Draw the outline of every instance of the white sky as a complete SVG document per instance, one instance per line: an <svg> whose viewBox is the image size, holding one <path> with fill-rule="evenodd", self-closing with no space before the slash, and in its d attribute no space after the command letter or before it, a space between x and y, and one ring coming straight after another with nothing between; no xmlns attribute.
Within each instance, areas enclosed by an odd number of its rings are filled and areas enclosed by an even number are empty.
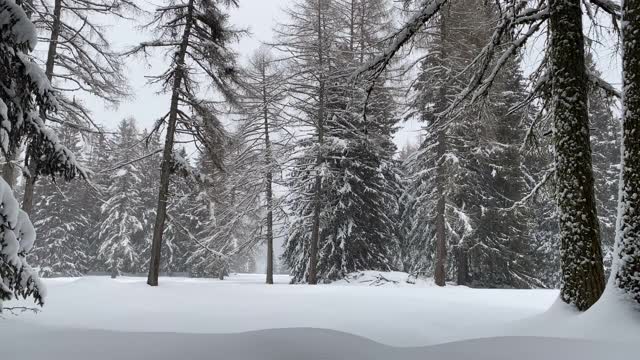
<svg viewBox="0 0 640 360"><path fill-rule="evenodd" d="M159 87L147 85L145 76L154 75L162 71L164 59L158 53L151 61L150 67L143 59L131 59L127 61L127 74L132 90L133 97L122 102L118 109L109 109L104 107L101 102L96 99L86 99L98 122L109 128L114 128L121 119L130 116L135 118L140 126L148 128L152 126L156 120L168 110L168 99L167 95L157 93ZM248 29L252 34L244 38L237 44L236 49L240 54L243 62L263 42L271 41L273 33L272 29L279 22L286 21L286 16L282 10L296 0L240 0L240 8L232 10L230 14L230 22L238 28ZM125 49L142 41L148 40L150 36L137 28L135 23L124 21L119 21L114 24L109 24L109 35L117 49ZM597 57L598 65L605 79L617 85L620 81L620 67L618 57L608 49L602 51ZM419 134L420 125L414 123L405 124L396 136L396 142L400 147L409 142L414 142ZM526 54L525 58L527 63L534 62L538 52L535 45ZM145 0L145 8L153 9L159 1ZM144 18L139 20L144 23Z"/></svg>
<svg viewBox="0 0 640 360"><path fill-rule="evenodd" d="M127 74L133 97L123 101L117 109L107 108L97 99L89 97L84 99L92 110L97 122L113 129L121 119L128 117L134 117L141 128L149 128L153 126L154 122L168 110L168 95L157 93L160 87L148 85L145 76L158 74L162 71L164 60L159 52L153 59L149 59L150 65L143 59L127 59ZM262 43L272 40L273 33L272 29L279 22L287 21L286 16L283 9L295 0L240 0L240 8L230 11L230 21L235 27L250 30L250 35L243 38L235 47L243 63ZM138 24L128 21L119 21L107 25L109 36L115 48L119 50L123 50L150 38L150 35L137 28ZM419 125L415 124L406 124L396 137L396 143L400 146L418 137ZM145 1L145 8L152 9L157 1ZM142 18L138 21L144 22Z"/></svg>

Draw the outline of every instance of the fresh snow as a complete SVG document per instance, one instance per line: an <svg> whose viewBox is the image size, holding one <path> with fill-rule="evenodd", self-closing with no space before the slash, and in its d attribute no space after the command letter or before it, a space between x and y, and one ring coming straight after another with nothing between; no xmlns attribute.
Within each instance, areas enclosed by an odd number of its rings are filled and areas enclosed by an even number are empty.
<svg viewBox="0 0 640 360"><path fill-rule="evenodd" d="M48 290L47 302L41 313L21 313L17 316L5 314L0 324L3 352L24 360L35 360L45 357L68 360L101 359L210 359L215 358L226 359L470 359L617 359L634 354L633 349L640 339L640 320L635 313L626 313L614 295L585 314L576 314L555 303L559 293L554 290L492 290L450 286L438 288L428 281L411 279L404 273L362 272L338 283L317 286L289 285L287 276L276 276L274 286L263 285L264 275L234 275L223 281L208 279L162 278L158 288L147 287L144 278L121 277L114 280L106 277L65 278L45 279ZM7 301L6 307L26 304Z"/></svg>

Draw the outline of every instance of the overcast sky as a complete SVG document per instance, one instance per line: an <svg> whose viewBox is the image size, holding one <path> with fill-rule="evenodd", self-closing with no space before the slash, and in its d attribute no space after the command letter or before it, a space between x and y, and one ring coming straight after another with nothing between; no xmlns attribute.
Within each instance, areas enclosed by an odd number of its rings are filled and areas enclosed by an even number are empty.
<svg viewBox="0 0 640 360"><path fill-rule="evenodd" d="M127 64L127 73L132 89L133 97L123 102L118 109L109 109L104 107L101 102L95 99L86 99L93 111L98 122L109 128L114 128L120 119L131 116L135 118L140 126L148 128L152 126L155 120L168 111L168 99L167 95L157 93L160 88L148 85L145 76L154 75L162 72L165 60L159 53L153 58L149 59L150 65L143 59L128 59ZM287 20L283 9L296 0L240 0L240 8L232 10L230 14L230 22L238 28L248 29L252 34L244 38L236 45L236 49L240 54L242 62L258 48L262 42L271 41L273 33L272 29L277 23ZM137 24L127 21L120 21L109 25L109 34L116 49L125 49L142 41L148 40L150 36L137 28ZM601 50L597 57L599 67L606 79L618 85L620 77L618 56L607 50ZM419 125L414 123L404 124L395 141L400 147L409 142L414 142L419 135ZM525 54L526 63L530 63L539 57L539 48L532 47ZM154 1L145 0L144 4L149 10L154 8ZM145 21L141 17L138 21Z"/></svg>
<svg viewBox="0 0 640 360"><path fill-rule="evenodd" d="M165 60L159 52L155 58L146 59L127 59L127 74L131 87L133 97L122 102L118 109L106 108L98 99L90 98L86 99L98 122L109 128L113 129L120 120L130 116L135 118L140 127L150 128L158 118L168 111L168 96L164 94L158 94L158 86L147 85L146 76L158 74L162 71ZM230 21L235 27L249 30L251 34L243 38L235 47L243 62L264 42L269 42L272 38L274 25L287 19L283 9L295 0L241 0L240 8L231 10ZM126 21L119 21L108 24L109 36L117 50L123 50L138 43L150 39L150 35L140 30L134 22ZM409 124L404 126L396 138L398 145L401 146L417 137L419 126L415 124ZM146 1L145 7L153 8L154 1Z"/></svg>
<svg viewBox="0 0 640 360"><path fill-rule="evenodd" d="M143 58L131 58L126 60L127 75L131 89L132 97L122 102L117 109L107 108L97 99L87 99L98 121L110 128L114 128L119 120L125 117L134 117L140 126L148 128L154 124L155 120L168 111L168 94L158 94L159 87L147 84L147 76L159 74L164 70L167 62L161 53L157 52L147 59ZM250 36L243 37L241 41L234 46L239 54L242 62L260 46L262 42L268 42L272 37L272 29L275 23L283 17L282 7L286 5L290 0L243 0L240 8L231 10L230 21L236 28L247 29L251 32ZM119 50L123 50L151 38L150 34L137 27L145 21L144 17L138 17L139 24L131 21L118 20L114 23L108 24L108 33L114 47ZM155 6L153 1L145 1L145 8L152 10Z"/></svg>

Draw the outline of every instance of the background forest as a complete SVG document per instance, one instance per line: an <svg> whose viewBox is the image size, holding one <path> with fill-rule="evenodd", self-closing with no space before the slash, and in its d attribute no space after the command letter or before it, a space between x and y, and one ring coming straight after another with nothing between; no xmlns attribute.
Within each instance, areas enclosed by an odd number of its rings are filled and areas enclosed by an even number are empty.
<svg viewBox="0 0 640 360"><path fill-rule="evenodd" d="M360 270L396 270L472 287L525 288L558 287L561 281L559 231L554 195L552 130L545 98L531 95L540 73L524 66L525 53L510 57L481 103L456 104L456 95L465 89L473 74L468 68L490 40L500 13L495 4L479 0L452 1L413 40L414 56L394 61L367 91L353 82L353 73L386 48L401 19L413 16L421 7L410 2L397 9L390 0L293 1L286 10L288 19L276 27L273 41L264 45L242 67L230 44L247 34L228 23L225 5L195 1L157 10L147 29L169 27L124 54L114 50L102 26L93 23L92 14L127 19L143 11L133 2L96 3L77 0L82 9L62 0L29 4L39 37L49 40L47 56L39 59L61 99L58 112L48 117L56 135L87 173L89 181L64 182L45 176L34 177L28 147L6 162L2 176L15 187L33 221L39 239L29 256L43 276L77 276L94 273L126 274L145 273L154 262L161 273L221 277L230 272L247 272L290 273L294 282L332 282ZM610 268L614 241L620 150L620 122L616 109L615 90L591 82L589 93L589 114L596 198L606 272ZM165 72L149 76L149 85L171 96L168 113L150 129L142 129L133 117L98 126L86 105L73 94L78 89L115 106L131 95L124 74L125 63L162 51L170 62ZM393 138L406 122L421 123L420 138L398 149ZM438 116L453 104L463 109L443 122ZM592 56L587 56L589 70L596 77L600 76ZM178 25L170 19L193 16L193 21ZM196 17L211 11L213 22ZM215 47L206 37L213 30Z"/></svg>

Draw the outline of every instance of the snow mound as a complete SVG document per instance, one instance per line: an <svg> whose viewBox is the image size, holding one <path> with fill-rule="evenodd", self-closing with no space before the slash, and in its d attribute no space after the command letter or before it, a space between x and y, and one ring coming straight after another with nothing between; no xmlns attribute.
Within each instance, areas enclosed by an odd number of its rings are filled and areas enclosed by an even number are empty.
<svg viewBox="0 0 640 360"><path fill-rule="evenodd" d="M634 346L594 341L535 337L504 337L469 340L433 346L406 348L386 346L364 338L337 331L308 328L290 329L275 329L242 333L212 335L157 333L130 333L68 329L62 330L58 329L36 328L13 322L0 323L0 333L4 332L3 343L11 345L3 348L3 356L25 360L38 360L46 358L72 360L130 360L150 359L159 360L173 360L177 358L193 360L223 359L228 360L319 360L338 359L361 360L422 360L426 359L459 360L560 360L573 359L590 360L635 358ZM38 346L32 346L34 337L38 339ZM12 331L4 331L9 326Z"/></svg>
<svg viewBox="0 0 640 360"><path fill-rule="evenodd" d="M436 286L432 278L419 278L404 272L392 272L370 271L361 271L349 274L343 279L331 283L332 285L351 286L393 286L397 287L404 286L416 286L427 287Z"/></svg>
<svg viewBox="0 0 640 360"><path fill-rule="evenodd" d="M504 334L516 334L526 336L542 336L598 340L614 342L640 343L640 312L632 308L632 304L609 288L599 301L586 312L581 313L570 307L559 299L544 313L514 322L503 330Z"/></svg>

